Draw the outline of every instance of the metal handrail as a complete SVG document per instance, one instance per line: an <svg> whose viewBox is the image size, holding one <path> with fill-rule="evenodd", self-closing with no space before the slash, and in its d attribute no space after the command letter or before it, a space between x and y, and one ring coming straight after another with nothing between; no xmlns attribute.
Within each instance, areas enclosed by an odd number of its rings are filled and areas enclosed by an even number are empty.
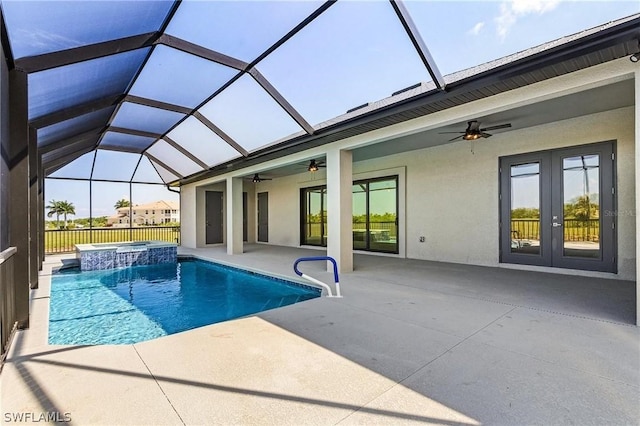
<svg viewBox="0 0 640 426"><path fill-rule="evenodd" d="M294 263L293 267L294 271L297 275L310 281L322 287L327 290L327 297L334 297L341 298L342 296L340 290L338 271L337 262L332 257L326 256L316 256L314 257L306 257L298 258ZM318 280L305 274L298 269L298 264L307 261L329 261L333 264L334 280L336 291L336 295L334 295L330 286L325 283Z"/></svg>
<svg viewBox="0 0 640 426"><path fill-rule="evenodd" d="M17 248L15 247L10 247L0 253L0 264L4 263L7 260L11 257L17 252Z"/></svg>

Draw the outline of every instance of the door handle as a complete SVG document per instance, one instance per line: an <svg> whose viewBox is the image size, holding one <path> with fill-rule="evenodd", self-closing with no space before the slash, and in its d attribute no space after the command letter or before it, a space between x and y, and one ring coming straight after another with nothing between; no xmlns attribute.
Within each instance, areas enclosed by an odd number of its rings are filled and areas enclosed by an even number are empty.
<svg viewBox="0 0 640 426"><path fill-rule="evenodd" d="M552 224L553 227L561 227L562 225L562 223L554 222Z"/></svg>

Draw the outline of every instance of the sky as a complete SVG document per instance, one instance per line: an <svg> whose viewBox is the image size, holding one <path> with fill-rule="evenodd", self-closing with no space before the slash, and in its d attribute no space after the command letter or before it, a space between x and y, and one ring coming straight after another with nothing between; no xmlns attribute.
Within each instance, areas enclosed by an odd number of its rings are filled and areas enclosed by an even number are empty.
<svg viewBox="0 0 640 426"><path fill-rule="evenodd" d="M388 1L340 1L257 65L258 69L312 126L341 114L353 107L390 96L393 92L430 78L395 16ZM513 1L432 1L406 0L405 4L440 71L445 75L492 60L629 15L640 12L640 1L517 0ZM317 1L204 2L185 1L179 8L168 30L170 34L244 60L249 61L284 34L297 22L321 3ZM300 129L251 79L240 79L202 109L202 113L250 151ZM148 81L136 81L133 92L170 97L172 102L191 105L205 99L220 81L207 81L208 76L221 77L213 69L195 73L175 63L182 54L159 48L158 57L149 62L159 68L142 74ZM59 181L47 180L46 199L74 201L80 218L88 213L88 197L81 196L85 191ZM116 199L128 198L128 188L100 186L100 195L93 198L94 216L111 214ZM197 141L179 127L173 132L178 143L200 150L207 163L213 165L217 161L215 145L200 135ZM126 176L135 160L123 159L102 160L101 172L106 176L118 175L120 168ZM177 151L159 147L152 153L162 160L173 161ZM168 197L149 190L133 196L147 202ZM73 31L74 39L65 39L64 43L77 43L91 27ZM48 40L41 33L37 41L39 48ZM75 166L70 164L66 171L71 176ZM50 40L60 43L62 38L50 36ZM61 28L50 27L48 31L54 33ZM135 29L136 21L126 23ZM85 175L87 159L83 163Z"/></svg>
<svg viewBox="0 0 640 426"><path fill-rule="evenodd" d="M92 191L92 204L93 212L92 217L111 216L115 214L114 204L120 199L133 200L133 204L145 204L162 200L179 202L179 194L168 191L164 185L132 184L130 197L129 183L110 183L94 181ZM45 186L45 194L47 205L53 200L71 202L75 207L76 215L69 218L89 218L89 193L89 181L66 180L56 179L47 179ZM55 216L51 219L55 220Z"/></svg>

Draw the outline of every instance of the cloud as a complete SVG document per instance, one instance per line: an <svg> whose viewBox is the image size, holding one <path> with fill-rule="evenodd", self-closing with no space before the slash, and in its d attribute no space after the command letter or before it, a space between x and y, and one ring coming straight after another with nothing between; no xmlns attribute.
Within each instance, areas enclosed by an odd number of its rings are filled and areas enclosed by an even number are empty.
<svg viewBox="0 0 640 426"><path fill-rule="evenodd" d="M485 25L485 23L483 22L478 22L475 26L468 31L469 34L474 35L478 35Z"/></svg>
<svg viewBox="0 0 640 426"><path fill-rule="evenodd" d="M518 19L530 14L535 13L540 15L553 10L557 7L561 0L508 0L502 2L500 6L500 15L495 18L498 35L503 41L511 28L516 23Z"/></svg>

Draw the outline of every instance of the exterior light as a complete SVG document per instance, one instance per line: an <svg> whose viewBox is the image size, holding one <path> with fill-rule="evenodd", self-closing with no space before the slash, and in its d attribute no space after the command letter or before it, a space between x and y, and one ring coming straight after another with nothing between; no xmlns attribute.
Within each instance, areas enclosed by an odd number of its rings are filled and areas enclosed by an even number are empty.
<svg viewBox="0 0 640 426"><path fill-rule="evenodd" d="M640 52L639 52L630 56L630 58L629 58L631 62L636 63L639 61L640 61Z"/></svg>

